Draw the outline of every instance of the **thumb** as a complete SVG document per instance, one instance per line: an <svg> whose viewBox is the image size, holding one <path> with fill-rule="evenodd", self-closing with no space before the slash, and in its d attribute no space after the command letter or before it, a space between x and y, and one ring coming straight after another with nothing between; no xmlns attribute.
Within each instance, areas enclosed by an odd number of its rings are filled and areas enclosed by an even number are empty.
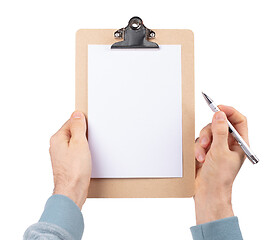
<svg viewBox="0 0 273 240"><path fill-rule="evenodd" d="M71 116L70 121L70 126L71 138L78 139L85 138L86 136L86 122L85 117L83 113L79 111L75 111Z"/></svg>
<svg viewBox="0 0 273 240"><path fill-rule="evenodd" d="M220 111L215 113L213 118L211 127L213 138L212 147L215 147L219 149L228 148L228 136L229 132L228 129L227 118L224 112Z"/></svg>

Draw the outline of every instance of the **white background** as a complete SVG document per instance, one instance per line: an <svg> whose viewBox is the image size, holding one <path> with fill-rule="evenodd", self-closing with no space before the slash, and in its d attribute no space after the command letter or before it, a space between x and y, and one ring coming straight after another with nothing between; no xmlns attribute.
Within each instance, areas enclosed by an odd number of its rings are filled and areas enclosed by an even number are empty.
<svg viewBox="0 0 273 240"><path fill-rule="evenodd" d="M212 114L201 96L201 89L220 104L232 105L248 117L250 144L262 162L254 166L250 162L246 161L234 184L233 199L234 212L239 218L242 232L245 239L264 239L272 235L272 166L272 84L273 80L272 63L273 49L272 10L271 1L199 1L107 1L29 1L10 1L0 2L0 144L1 172L0 176L1 192L0 209L2 222L1 239L20 239L27 227L38 220L45 204L53 189L52 173L48 149L50 136L67 120L74 109L75 39L75 32L81 28L118 28L125 27L132 16L137 15L141 17L148 28L180 28L193 29L195 36L196 122L196 135L211 120ZM195 224L193 199L88 199L83 209L85 221L85 231L83 239L191 239L189 227Z"/></svg>

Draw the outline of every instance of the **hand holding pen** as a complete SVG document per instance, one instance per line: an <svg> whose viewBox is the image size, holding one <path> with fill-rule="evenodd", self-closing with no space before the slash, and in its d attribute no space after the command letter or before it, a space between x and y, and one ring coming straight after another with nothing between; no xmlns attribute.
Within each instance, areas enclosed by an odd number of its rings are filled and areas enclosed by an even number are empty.
<svg viewBox="0 0 273 240"><path fill-rule="evenodd" d="M196 220L197 224L200 224L220 219L234 216L231 199L233 183L245 159L245 153L235 139L229 132L229 128L227 118L234 127L247 144L248 142L248 129L246 117L235 109L231 107L220 105L219 107L221 111L216 112L213 117L212 122L202 129L199 136L196 141L195 146L196 169L195 196L194 195L196 214Z"/></svg>
<svg viewBox="0 0 273 240"><path fill-rule="evenodd" d="M254 164L258 163L259 161L259 159L257 157L249 147L248 145L237 131L231 123L227 120L229 131L231 134L235 139L242 149L246 155L249 160ZM205 99L207 103L212 110L212 111L216 112L220 111L220 110L213 100L204 93L202 91L203 96Z"/></svg>

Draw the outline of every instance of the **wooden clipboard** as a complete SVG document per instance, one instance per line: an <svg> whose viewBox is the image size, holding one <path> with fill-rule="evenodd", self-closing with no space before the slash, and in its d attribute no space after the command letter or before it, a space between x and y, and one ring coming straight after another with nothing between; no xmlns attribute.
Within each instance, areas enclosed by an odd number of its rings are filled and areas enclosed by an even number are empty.
<svg viewBox="0 0 273 240"><path fill-rule="evenodd" d="M91 198L177 198L192 197L194 193L195 167L194 145L195 137L195 125L194 70L194 41L193 32L189 30L179 29L155 29L156 38L150 41L155 42L159 45L181 45L182 81L182 119L183 173L183 178L104 178L91 179L90 182L88 197ZM76 110L82 111L88 118L88 45L96 44L111 45L115 42L119 42L114 37L115 29L82 29L77 31L76 38Z"/></svg>

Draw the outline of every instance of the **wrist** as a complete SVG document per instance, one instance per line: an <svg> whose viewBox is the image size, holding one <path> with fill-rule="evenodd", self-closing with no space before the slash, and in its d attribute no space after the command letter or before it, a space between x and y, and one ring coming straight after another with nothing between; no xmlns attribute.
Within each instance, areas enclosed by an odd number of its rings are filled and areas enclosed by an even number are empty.
<svg viewBox="0 0 273 240"><path fill-rule="evenodd" d="M63 184L59 183L61 184L56 184L53 193L53 195L58 194L60 194L68 197L81 209L87 197L88 191L88 185L85 184L83 185L79 183L75 183Z"/></svg>
<svg viewBox="0 0 273 240"><path fill-rule="evenodd" d="M231 200L231 190L225 190L225 191L218 189L214 189L212 192L210 188L210 191L200 191L196 193L194 199L195 203L196 219L196 223L197 225L217 220L225 218L234 216Z"/></svg>

